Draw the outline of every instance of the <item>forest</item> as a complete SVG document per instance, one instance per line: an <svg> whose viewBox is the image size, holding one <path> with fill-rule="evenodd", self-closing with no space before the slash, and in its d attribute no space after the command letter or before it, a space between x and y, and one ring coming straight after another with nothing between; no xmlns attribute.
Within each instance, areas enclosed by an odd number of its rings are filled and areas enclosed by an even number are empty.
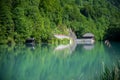
<svg viewBox="0 0 120 80"><path fill-rule="evenodd" d="M77 38L80 38L84 33L89 32L93 33L95 35L95 39L98 40L103 40L108 39L118 41L120 41L120 0L0 0L0 44L11 42L12 43L24 43L27 38L34 37L37 43L45 42L49 43L54 40L54 34L64 34L68 35L69 34L67 30L70 28L74 31L77 36Z"/></svg>

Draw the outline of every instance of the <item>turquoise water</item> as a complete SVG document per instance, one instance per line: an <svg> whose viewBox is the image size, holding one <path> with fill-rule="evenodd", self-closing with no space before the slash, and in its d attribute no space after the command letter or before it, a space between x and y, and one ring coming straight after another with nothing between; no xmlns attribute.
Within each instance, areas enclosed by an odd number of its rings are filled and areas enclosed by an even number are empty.
<svg viewBox="0 0 120 80"><path fill-rule="evenodd" d="M88 45L76 44L71 46L67 45L62 45L62 49L58 44L58 46L47 44L39 44L32 47L24 45L14 46L0 45L0 80L94 80L99 79L99 76L105 71L105 67L107 67L112 68L120 59L120 43L115 42L111 43L111 47L106 46L104 43L96 42L98 43L96 43L92 45Z"/></svg>

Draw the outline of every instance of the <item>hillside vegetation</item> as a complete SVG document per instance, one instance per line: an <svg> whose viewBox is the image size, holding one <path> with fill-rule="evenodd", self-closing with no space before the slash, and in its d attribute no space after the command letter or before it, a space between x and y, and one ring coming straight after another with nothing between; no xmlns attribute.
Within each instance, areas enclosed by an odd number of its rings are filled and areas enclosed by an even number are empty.
<svg viewBox="0 0 120 80"><path fill-rule="evenodd" d="M95 39L98 40L103 40L108 38L113 40L118 38L115 37L120 37L120 0L0 0L0 43L15 42L25 42L25 39L31 37L31 36L35 38L36 42L49 42L54 39L53 34L68 34L68 33L67 29L71 28L76 34L79 39L84 33L89 32L93 33L95 35Z"/></svg>

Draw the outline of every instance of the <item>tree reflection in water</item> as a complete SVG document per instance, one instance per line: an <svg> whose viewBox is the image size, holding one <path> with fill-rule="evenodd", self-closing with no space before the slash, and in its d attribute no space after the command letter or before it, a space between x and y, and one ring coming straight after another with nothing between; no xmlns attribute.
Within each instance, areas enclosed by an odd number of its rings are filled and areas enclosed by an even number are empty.
<svg viewBox="0 0 120 80"><path fill-rule="evenodd" d="M108 48L105 44L97 42L99 43L94 44L94 47L90 48L90 50L87 50L83 47L87 45L81 45L79 44L75 46L77 47L70 46L70 47L60 51L55 51L55 47L54 45L44 44L40 44L33 46L36 48L33 50L31 50L31 48L24 45L18 46L12 46L8 47L7 45L0 45L0 80L55 80L53 79L60 80L96 80L96 78L102 74L105 70L105 66L113 67L116 62L120 59L119 50L120 44L118 43L111 43L112 47L110 48Z"/></svg>

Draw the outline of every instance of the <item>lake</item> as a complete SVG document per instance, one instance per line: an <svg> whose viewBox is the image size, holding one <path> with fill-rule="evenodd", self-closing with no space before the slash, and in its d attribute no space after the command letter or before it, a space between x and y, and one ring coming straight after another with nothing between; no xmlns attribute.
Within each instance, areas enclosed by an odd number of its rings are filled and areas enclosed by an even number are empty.
<svg viewBox="0 0 120 80"><path fill-rule="evenodd" d="M102 75L105 70L106 66L107 67L111 70L113 66L117 64L120 59L120 43L118 42L111 42L111 47L109 47L102 42L96 42L95 44L91 45L76 44L72 45L60 45L42 44L38 44L34 46L19 45L13 46L4 45L0 45L0 80L97 80Z"/></svg>

